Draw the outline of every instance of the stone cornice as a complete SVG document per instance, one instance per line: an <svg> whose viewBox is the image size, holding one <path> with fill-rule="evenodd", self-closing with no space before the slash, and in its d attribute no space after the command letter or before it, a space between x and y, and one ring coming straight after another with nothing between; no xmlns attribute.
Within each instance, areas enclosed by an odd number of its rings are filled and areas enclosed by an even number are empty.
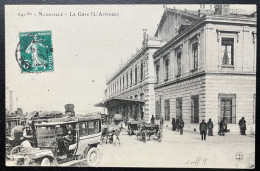
<svg viewBox="0 0 260 171"><path fill-rule="evenodd" d="M170 86L168 85L179 83L184 81L193 79L201 76L210 75L232 75L249 76L255 76L256 74L256 72L231 72L225 71L219 72L215 72L211 71L213 72L207 71L208 72L202 71L198 72L194 74L191 74L187 76L177 79L172 80L165 83L159 84L155 84L155 85L154 89L158 89L166 86Z"/></svg>
<svg viewBox="0 0 260 171"><path fill-rule="evenodd" d="M256 26L256 20L255 18L245 17L224 16L219 16L215 15L207 16L205 15L203 16L189 26L186 31L184 31L176 36L163 46L154 53L153 57L155 58L168 49L173 45L177 43L177 42L181 40L186 36L195 30L202 25L208 23L226 23L236 25L249 25L257 27Z"/></svg>

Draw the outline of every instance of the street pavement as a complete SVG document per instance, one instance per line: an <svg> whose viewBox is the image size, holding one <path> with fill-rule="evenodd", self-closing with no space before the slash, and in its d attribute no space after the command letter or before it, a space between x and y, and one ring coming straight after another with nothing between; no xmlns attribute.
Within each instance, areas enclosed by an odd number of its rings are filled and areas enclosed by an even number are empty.
<svg viewBox="0 0 260 171"><path fill-rule="evenodd" d="M170 128L164 128L162 142L158 142L155 137L151 137L151 139L145 143L137 140L136 135L128 136L126 130L121 131L120 138L121 145L103 144L99 146L100 154L100 162L98 167L177 167L184 168L188 167L193 168L254 168L255 158L255 136L246 136L227 134L224 136L215 135L211 137L207 137L207 141L202 141L199 133L185 130L183 135L180 135L179 132L171 131Z"/></svg>

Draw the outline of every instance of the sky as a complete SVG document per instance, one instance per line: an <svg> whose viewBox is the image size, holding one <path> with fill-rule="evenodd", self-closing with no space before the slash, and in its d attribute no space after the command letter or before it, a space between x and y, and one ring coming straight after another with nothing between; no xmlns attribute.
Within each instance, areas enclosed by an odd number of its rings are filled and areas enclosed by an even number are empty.
<svg viewBox="0 0 260 171"><path fill-rule="evenodd" d="M81 114L98 111L103 111L103 109L94 107L94 104L101 102L104 98L104 91L106 88L106 78L114 73L119 67L119 65L127 61L135 53L137 48L141 49L143 29L147 29L150 36L153 36L156 30L163 12L163 5L103 5L43 6L38 5L30 6L23 6L13 5L5 7L6 37L6 87L13 91L14 110L18 107L22 108L24 112L38 111L41 110L47 111L54 110L65 111L64 105L70 103L75 104L75 112ZM21 70L15 58L15 49L19 41L19 32L42 31L51 30L52 34L52 38L54 65L54 71L41 73L21 73ZM79 14L92 12L113 13L118 13L119 17L104 16L100 17L84 16L77 16ZM167 7L174 7L177 9L185 9L198 10L200 5L174 5L172 4ZM242 6L240 5L230 5L234 9L245 9L251 11L255 11L255 5ZM38 12L55 14L59 13L68 14L67 16L38 16ZM35 14L37 16L20 16L28 12ZM76 14L76 16L69 16L70 12ZM16 96L18 99L18 105L16 102ZM6 107L9 108L9 103Z"/></svg>

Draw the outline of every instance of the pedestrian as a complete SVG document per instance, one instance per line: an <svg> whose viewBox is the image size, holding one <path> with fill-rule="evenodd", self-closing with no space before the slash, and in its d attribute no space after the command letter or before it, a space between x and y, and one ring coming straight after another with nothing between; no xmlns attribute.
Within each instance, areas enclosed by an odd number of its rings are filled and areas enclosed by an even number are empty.
<svg viewBox="0 0 260 171"><path fill-rule="evenodd" d="M224 119L220 121L222 122L219 123L219 135L221 136L225 136L225 126Z"/></svg>
<svg viewBox="0 0 260 171"><path fill-rule="evenodd" d="M213 129L214 125L212 121L211 122L211 118L210 117L208 123L207 121L208 132L208 136L213 136Z"/></svg>
<svg viewBox="0 0 260 171"><path fill-rule="evenodd" d="M225 134L227 131L227 119L223 118L223 123L224 121L223 127Z"/></svg>
<svg viewBox="0 0 260 171"><path fill-rule="evenodd" d="M180 117L179 120L179 125L180 135L183 135L183 132L184 122Z"/></svg>
<svg viewBox="0 0 260 171"><path fill-rule="evenodd" d="M176 121L176 130L178 133L179 129L179 118L177 118Z"/></svg>
<svg viewBox="0 0 260 171"><path fill-rule="evenodd" d="M155 115L152 115L151 120L151 124L154 124L155 119L154 116Z"/></svg>
<svg viewBox="0 0 260 171"><path fill-rule="evenodd" d="M206 124L204 119L202 119L202 122L200 124L200 128L201 140L205 140L206 141L207 127L207 122Z"/></svg>
<svg viewBox="0 0 260 171"><path fill-rule="evenodd" d="M164 119L162 116L160 119L160 125L161 131L163 131Z"/></svg>
<svg viewBox="0 0 260 171"><path fill-rule="evenodd" d="M245 130L246 132L246 122L243 116L239 121L239 124L238 122L240 129L240 134L242 135L246 135Z"/></svg>
<svg viewBox="0 0 260 171"><path fill-rule="evenodd" d="M173 116L172 121L172 131L175 131L176 129L175 118Z"/></svg>

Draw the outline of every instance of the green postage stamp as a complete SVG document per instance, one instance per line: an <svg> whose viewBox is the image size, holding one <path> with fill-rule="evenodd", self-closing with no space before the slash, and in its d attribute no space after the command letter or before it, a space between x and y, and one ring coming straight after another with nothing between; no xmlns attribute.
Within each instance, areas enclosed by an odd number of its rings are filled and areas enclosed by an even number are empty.
<svg viewBox="0 0 260 171"><path fill-rule="evenodd" d="M20 52L21 58L19 59L20 61L21 71L22 73L27 72L39 72L52 71L54 70L53 61L53 53L52 40L52 36L51 31L36 31L34 32L27 32L19 33L20 43Z"/></svg>

